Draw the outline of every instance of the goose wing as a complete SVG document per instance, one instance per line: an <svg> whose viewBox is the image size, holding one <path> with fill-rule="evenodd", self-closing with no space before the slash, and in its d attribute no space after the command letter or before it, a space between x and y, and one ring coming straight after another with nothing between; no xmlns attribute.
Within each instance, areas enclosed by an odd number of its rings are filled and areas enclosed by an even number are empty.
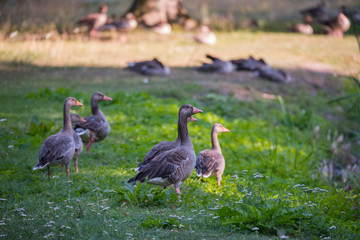
<svg viewBox="0 0 360 240"><path fill-rule="evenodd" d="M74 141L72 137L66 135L60 134L55 134L46 139L42 145L39 152L39 161L40 165L39 166L40 168L44 167L49 164L55 162L62 160L67 154L69 151L73 151L74 145Z"/></svg>
<svg viewBox="0 0 360 240"><path fill-rule="evenodd" d="M106 120L105 120L100 116L96 115L92 115L85 118L86 122L80 122L75 125L74 129L79 128L88 129L94 131L92 132L96 132L98 131L106 124Z"/></svg>
<svg viewBox="0 0 360 240"><path fill-rule="evenodd" d="M196 160L196 166L195 166L198 177L199 176L209 177L210 176L212 172L214 172L218 171L219 167L219 161L223 159L223 157L220 153L210 150L204 150L199 153Z"/></svg>
<svg viewBox="0 0 360 240"><path fill-rule="evenodd" d="M144 168L140 169L139 173L133 178L128 181L129 182L138 181L142 182L148 177L149 180L156 177L167 178L169 179L169 182L173 183L177 182L182 179L183 175L182 168L186 166L186 164L190 161L188 154L184 149L180 148L176 148L168 151L159 155L147 164Z"/></svg>

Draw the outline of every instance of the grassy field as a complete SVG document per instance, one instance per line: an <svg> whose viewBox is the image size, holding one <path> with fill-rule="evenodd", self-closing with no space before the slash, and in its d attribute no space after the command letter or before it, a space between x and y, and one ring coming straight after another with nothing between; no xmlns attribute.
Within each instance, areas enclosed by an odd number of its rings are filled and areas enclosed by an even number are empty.
<svg viewBox="0 0 360 240"><path fill-rule="evenodd" d="M121 44L115 41L52 41L0 42L0 155L0 239L256 239L277 239L287 237L297 239L356 239L360 238L359 175L346 170L350 161L359 162L359 141L356 134L359 130L358 112L347 110L354 102L352 98L330 104L329 100L359 92L359 88L350 76L359 77L360 56L355 38L350 36L343 39L335 39L324 36L303 36L291 34L236 32L218 34L219 42L213 47L198 45L192 42L190 34L177 32L169 36L160 36L146 32L137 31L129 37L129 43ZM226 166L222 186L218 187L214 178L207 179L203 182L194 174L182 184L182 202L178 202L175 190L140 183L135 188L125 182L135 174L134 169L152 146L161 141L175 139L178 109L184 103L189 103L205 111L195 117L200 121L189 123L189 131L196 153L210 147L210 131L213 123L220 122L232 132L219 135ZM53 177L48 181L46 171L31 171L37 160L39 148L46 137L59 131L62 126L62 108L64 99L71 95L85 105L71 110L82 116L90 115L90 97L94 91L100 91L113 98L112 102L101 103L101 109L106 114L111 127L111 133L104 141L94 144L89 155L83 153L79 159L79 174L72 163L69 182L60 167L52 167ZM225 59L249 57L263 57L271 66L288 71L292 78L291 84L280 84L264 80L247 72L240 72L224 75L198 73L192 67L202 63L207 52ZM155 77L145 78L122 69L128 61L148 59L157 56L173 69L170 77ZM333 162L338 167L331 179L323 164ZM341 179L341 174L347 172L346 182Z"/></svg>

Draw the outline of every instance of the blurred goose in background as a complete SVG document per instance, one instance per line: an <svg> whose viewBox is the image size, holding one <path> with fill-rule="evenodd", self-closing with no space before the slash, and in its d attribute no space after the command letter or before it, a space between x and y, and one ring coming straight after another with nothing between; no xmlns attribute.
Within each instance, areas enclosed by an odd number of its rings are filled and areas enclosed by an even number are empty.
<svg viewBox="0 0 360 240"><path fill-rule="evenodd" d="M202 177L207 178L212 175L216 175L218 187L220 184L221 178L225 168L225 161L221 151L220 145L218 139L218 132L231 132L221 124L215 123L212 127L211 133L211 137L212 147L211 149L204 150L199 153L196 160L196 172L198 177Z"/></svg>
<svg viewBox="0 0 360 240"><path fill-rule="evenodd" d="M210 26L204 24L200 26L199 25L197 34L193 37L196 42L204 44L213 45L217 42L217 39L215 33L211 30Z"/></svg>
<svg viewBox="0 0 360 240"><path fill-rule="evenodd" d="M304 17L304 19L310 20L311 18L311 22L320 22L328 20L328 12L325 1L326 0L322 0L319 4L313 7L308 8L300 10L300 14Z"/></svg>
<svg viewBox="0 0 360 240"><path fill-rule="evenodd" d="M73 158L74 159L75 167L77 173L79 172L78 169L78 157L79 157L83 150L83 143L79 135L78 136L74 130L73 131L73 136L75 143L75 150ZM76 123L80 122L85 123L86 121L86 120L82 118L77 114L71 114L70 117L72 123Z"/></svg>
<svg viewBox="0 0 360 240"><path fill-rule="evenodd" d="M84 25L88 26L88 31L90 35L94 37L97 36L97 32L99 28L106 24L107 18L107 6L105 5L101 5L99 8L99 12L97 13L92 13L79 19L77 23L80 25Z"/></svg>
<svg viewBox="0 0 360 240"><path fill-rule="evenodd" d="M360 12L357 10L353 9L349 7L344 6L346 5L341 5L340 12L341 12L350 20L352 21L350 22L360 23Z"/></svg>
<svg viewBox="0 0 360 240"><path fill-rule="evenodd" d="M156 75L162 76L166 76L170 74L170 68L164 65L156 58L152 59L154 60L145 61L133 62L129 62L128 65L129 66L124 69L139 73L143 75L147 75L151 76Z"/></svg>
<svg viewBox="0 0 360 240"><path fill-rule="evenodd" d="M113 15L107 20L106 24L99 28L100 31L108 30L109 31L116 30L120 31L125 32L135 29L137 27L137 23L135 15L132 13L127 13L124 18L120 19L116 19L116 17L117 16Z"/></svg>
<svg viewBox="0 0 360 240"><path fill-rule="evenodd" d="M234 65L230 62L232 61L222 61L221 59L214 57L210 55L207 55L205 56L213 61L210 63L203 63L203 65L197 68L197 70L202 72L219 73L231 73L234 69Z"/></svg>
<svg viewBox="0 0 360 240"><path fill-rule="evenodd" d="M137 173L138 172L148 164L159 155L180 145L180 137L179 128L178 131L178 135L175 141L169 142L171 141L164 141L157 144L151 148L144 158L142 163L140 163L136 169ZM193 121L197 121L197 119L192 116L187 119L188 122Z"/></svg>
<svg viewBox="0 0 360 240"><path fill-rule="evenodd" d="M285 71L278 69L274 69L261 58L257 60L251 56L249 58L245 59L239 59L231 60L237 71L250 71L254 72L254 74L263 78L276 82L288 83L291 81L291 77Z"/></svg>
<svg viewBox="0 0 360 240"><path fill-rule="evenodd" d="M264 68L256 72L260 77L276 82L287 83L291 82L291 76L284 71L280 69Z"/></svg>
<svg viewBox="0 0 360 240"><path fill-rule="evenodd" d="M89 150L93 142L97 142L102 140L106 138L110 131L110 126L104 114L100 109L98 105L100 101L112 101L112 98L106 96L100 92L95 92L92 96L91 101L91 105L92 115L85 117L86 122L82 122L76 123L74 129L77 134L81 137L82 141L86 144L86 149L89 155Z"/></svg>
<svg viewBox="0 0 360 240"><path fill-rule="evenodd" d="M293 26L289 29L292 32L296 32L308 35L314 34L312 33L314 32L312 26L309 24L312 22L312 18L310 16L306 16L302 23L298 23Z"/></svg>
<svg viewBox="0 0 360 240"><path fill-rule="evenodd" d="M173 184L175 185L176 193L180 194L181 194L180 189L181 183L189 177L194 169L196 162L196 155L189 135L187 126L188 118L197 113L203 112L189 104L186 104L181 106L179 111L178 126L178 131L180 138L180 145L155 157L155 158L139 170L136 176L132 178L128 181L129 183L138 181L143 182L148 179L147 183L166 187Z"/></svg>
<svg viewBox="0 0 360 240"><path fill-rule="evenodd" d="M69 166L72 158L73 158L75 150L75 144L71 122L70 115L70 108L74 106L81 106L83 105L74 98L70 97L65 99L63 110L63 128L59 133L52 135L45 140L42 145L40 149L38 159L38 163L34 166L33 170L40 169L47 167L47 173L49 180L51 175L50 170L50 166L62 164L66 166L67 176L68 181L69 179Z"/></svg>
<svg viewBox="0 0 360 240"><path fill-rule="evenodd" d="M343 37L343 33L349 30L351 25L350 21L343 13L339 13L335 18L329 19L331 20L321 22L324 26L325 30L327 33L329 35L342 38Z"/></svg>
<svg viewBox="0 0 360 240"><path fill-rule="evenodd" d="M254 71L259 70L265 68L270 68L270 67L262 58L258 59L258 60L251 56L249 58L243 59L237 59L231 60L231 62L234 66L236 70L241 71Z"/></svg>

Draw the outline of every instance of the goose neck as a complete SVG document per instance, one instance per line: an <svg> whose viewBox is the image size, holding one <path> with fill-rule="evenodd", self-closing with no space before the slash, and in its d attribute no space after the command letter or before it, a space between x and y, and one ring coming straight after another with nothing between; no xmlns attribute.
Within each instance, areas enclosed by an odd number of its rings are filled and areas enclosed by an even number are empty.
<svg viewBox="0 0 360 240"><path fill-rule="evenodd" d="M216 151L221 153L221 150L220 145L218 139L218 132L216 131L215 130L213 126L211 133L212 149Z"/></svg>

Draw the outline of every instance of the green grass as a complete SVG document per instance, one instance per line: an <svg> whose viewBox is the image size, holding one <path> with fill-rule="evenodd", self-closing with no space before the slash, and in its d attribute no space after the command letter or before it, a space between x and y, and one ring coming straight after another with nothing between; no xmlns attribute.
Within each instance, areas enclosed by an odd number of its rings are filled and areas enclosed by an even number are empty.
<svg viewBox="0 0 360 240"><path fill-rule="evenodd" d="M298 64L287 69L295 79L293 83L286 85L269 82L245 73L236 73L224 76L199 74L188 67L189 56L179 50L180 56L174 58L171 52L162 51L176 45L181 49L198 49L197 58L210 49L172 38L159 44L151 41L143 47L145 56L161 55L173 68L172 76L163 78L151 77L148 84L143 83L143 77L121 70L120 66L127 61L141 58L141 49L135 50L138 43L130 43L111 52L114 42L45 42L44 46L37 42L1 42L0 103L0 121L0 235L6 235L3 239L100 239L278 239L282 235L300 239L357 239L360 235L359 182L355 176L353 184L328 181L321 176L319 169L324 159L336 159L339 155L334 154L331 148L333 141L326 138L330 130L332 135L344 134L346 144L354 139L347 128L355 130L359 127L356 117L346 114L346 104L328 104L329 100L354 92L354 83L343 75L358 73L356 67L342 68L343 64L359 60L351 38L345 38L342 46L337 39L327 41L322 37L303 37L305 46L324 53L301 56L309 62L325 64L330 58L335 60L328 65L338 75L303 68ZM212 178L201 181L194 174L182 184L182 202L178 202L175 190L139 183L135 188L125 182L136 173L134 169L152 146L161 141L175 139L178 107L189 102L205 112L196 116L199 121L189 123L189 131L196 153L210 146L210 131L213 123L219 122L232 131L218 135L226 163L226 167L221 187L216 186L216 180ZM59 131L62 123L62 108L64 99L71 95L85 105L71 110L82 116L90 115L90 97L94 91L101 91L113 98L113 102L101 102L101 109L106 114L111 125L111 133L104 141L94 144L89 155L83 153L79 159L79 174L75 173L72 163L69 183L60 167L51 167L53 178L47 180L46 171L31 171L37 160L39 148L46 137ZM289 66L291 62L299 63L298 50L279 51L275 49L286 43L300 44L297 35L236 33L221 34L216 50L218 55L227 58L256 52L258 57L262 49L269 49L264 54L278 66ZM328 52L335 46L340 47L335 51L344 52L343 61L337 60L335 52ZM357 143L353 141L352 155L358 156ZM242 44L235 52L234 47L241 36ZM353 191L345 192L343 188L350 184ZM314 47L319 41L324 43L319 50ZM106 53L95 58L102 48ZM274 42L274 50L269 44L269 38ZM117 57L106 59L107 54ZM83 46L92 47L90 52ZM241 52L248 47L250 52ZM77 59L70 54L76 52ZM115 54L122 52L122 58ZM274 97L264 97L264 93ZM318 126L319 132L313 130Z"/></svg>

